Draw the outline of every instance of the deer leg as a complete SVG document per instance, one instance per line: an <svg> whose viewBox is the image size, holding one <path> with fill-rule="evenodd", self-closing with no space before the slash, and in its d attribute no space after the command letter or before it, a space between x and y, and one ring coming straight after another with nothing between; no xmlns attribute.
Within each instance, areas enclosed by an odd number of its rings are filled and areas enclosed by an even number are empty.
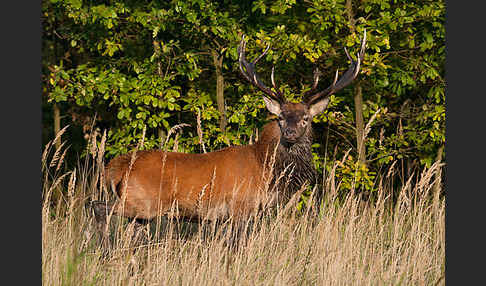
<svg viewBox="0 0 486 286"><path fill-rule="evenodd" d="M111 244L109 239L109 235L107 219L112 211L116 201L110 201L106 202L100 201L93 201L86 204L93 210L96 223L96 227L101 236L100 241L101 245L107 250L111 248Z"/></svg>
<svg viewBox="0 0 486 286"><path fill-rule="evenodd" d="M145 233L145 228L150 224L150 220L144 219L140 219L136 218L132 221L133 225L133 233L132 240L135 246L137 245L144 244L148 244L149 241L148 234Z"/></svg>
<svg viewBox="0 0 486 286"><path fill-rule="evenodd" d="M245 220L235 220L230 223L230 225L227 225L227 231L225 245L231 249L237 250L245 245L252 230L254 226L254 217L249 217Z"/></svg>

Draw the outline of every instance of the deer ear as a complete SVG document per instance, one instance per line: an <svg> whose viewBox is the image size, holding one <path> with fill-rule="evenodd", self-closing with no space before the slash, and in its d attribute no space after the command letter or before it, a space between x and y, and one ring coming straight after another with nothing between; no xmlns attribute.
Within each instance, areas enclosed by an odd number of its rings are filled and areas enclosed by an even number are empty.
<svg viewBox="0 0 486 286"><path fill-rule="evenodd" d="M309 114L313 117L318 114L322 113L327 108L330 98L328 97L326 97L316 102L311 104L308 108L309 108Z"/></svg>
<svg viewBox="0 0 486 286"><path fill-rule="evenodd" d="M267 109L273 114L279 116L281 112L280 103L277 101L271 98L264 96L263 95L263 99Z"/></svg>

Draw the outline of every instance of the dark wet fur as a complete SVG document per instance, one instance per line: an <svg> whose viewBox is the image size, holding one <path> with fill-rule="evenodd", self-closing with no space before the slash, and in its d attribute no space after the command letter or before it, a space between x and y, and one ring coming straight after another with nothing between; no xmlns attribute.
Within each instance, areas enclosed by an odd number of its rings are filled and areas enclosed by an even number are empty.
<svg viewBox="0 0 486 286"><path fill-rule="evenodd" d="M286 201L306 183L312 185L316 183L317 175L313 160L311 149L312 139L312 132L311 128L308 128L305 135L300 138L298 142L292 143L285 142L284 138L281 138L280 143L277 149L276 160L274 167L274 181L281 177L278 183L277 189Z"/></svg>

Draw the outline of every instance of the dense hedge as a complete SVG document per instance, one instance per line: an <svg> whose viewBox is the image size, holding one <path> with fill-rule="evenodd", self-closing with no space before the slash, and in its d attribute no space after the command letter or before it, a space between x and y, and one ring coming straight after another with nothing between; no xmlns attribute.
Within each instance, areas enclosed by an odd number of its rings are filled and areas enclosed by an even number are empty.
<svg viewBox="0 0 486 286"><path fill-rule="evenodd" d="M360 74L354 84L333 96L327 111L314 119L315 139L313 148L318 169L331 168L334 158L340 159L351 148L348 158L336 171L345 188L350 188L355 177L361 188L372 190L376 174L398 161L407 168L426 165L444 157L445 125L444 65L445 61L445 1L375 0L364 1L338 0L277 1L259 0L240 4L236 1L191 0L187 1L118 1L51 0L42 2L43 51L42 64L44 127L45 141L53 138L52 110L54 105L61 110L62 125L70 124L74 134L71 138L74 151L83 149L87 142L82 133L88 133L95 117L94 130L107 130L107 159L133 149L146 129L144 148L159 148L171 127L183 123L191 124L179 130L177 136L170 137L166 147L184 152L203 152L197 130L197 119L200 114L203 141L207 152L229 145L245 144L255 139L256 130L268 120L261 93L245 82L239 74L236 49L243 33L248 37L247 54L252 59L270 43L271 48L258 67L259 75L269 83L271 68L275 65L276 81L289 99L298 101L312 83L312 71L317 66L322 72L320 84L322 89L330 84L336 69L344 71L348 65L343 46L355 55L365 28L368 36L367 50ZM358 152L358 135L365 137L363 152ZM223 81L223 89L217 87L217 78Z"/></svg>

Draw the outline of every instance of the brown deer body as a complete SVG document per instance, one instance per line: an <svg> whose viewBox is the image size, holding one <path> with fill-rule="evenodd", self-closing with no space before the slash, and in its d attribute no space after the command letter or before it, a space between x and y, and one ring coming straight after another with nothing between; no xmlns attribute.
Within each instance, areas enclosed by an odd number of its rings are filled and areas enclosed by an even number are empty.
<svg viewBox="0 0 486 286"><path fill-rule="evenodd" d="M131 154L122 155L114 159L107 165L105 173L107 182L115 188L123 204L118 204L115 213L122 213L126 216L146 219L150 219L167 212L176 201L181 217L206 217L211 218L226 217L231 214L236 217L245 216L256 206L261 198L265 169L270 167L268 155L279 140L275 136L276 131L275 124L268 124L257 144L242 146L234 146L225 148L221 150L204 154L191 154L157 151L137 151L133 163L130 169Z"/></svg>
<svg viewBox="0 0 486 286"><path fill-rule="evenodd" d="M180 217L214 219L228 217L244 219L261 206L263 202L284 202L306 182L312 184L317 179L311 153L312 133L311 121L314 116L324 111L329 103L329 96L350 83L357 75L363 58L366 38L366 32L356 62L346 53L351 63L349 68L338 82L337 71L333 84L323 91L313 94L317 87L319 76L318 69L314 74L314 83L305 102L297 103L287 102L275 84L272 68L272 80L273 90L265 86L258 78L254 70L256 62L266 53L268 49L252 63L247 62L245 56L245 42L243 37L238 49L241 72L246 79L265 93L263 98L268 110L279 118L264 125L257 142L251 145L227 147L221 150L204 154L189 154L160 151L139 151L134 154L126 154L115 158L106 166L105 173L106 182L118 195L118 201L109 203L99 202L92 202L97 220L102 219L110 212L132 218L151 219L165 214L175 205Z"/></svg>

